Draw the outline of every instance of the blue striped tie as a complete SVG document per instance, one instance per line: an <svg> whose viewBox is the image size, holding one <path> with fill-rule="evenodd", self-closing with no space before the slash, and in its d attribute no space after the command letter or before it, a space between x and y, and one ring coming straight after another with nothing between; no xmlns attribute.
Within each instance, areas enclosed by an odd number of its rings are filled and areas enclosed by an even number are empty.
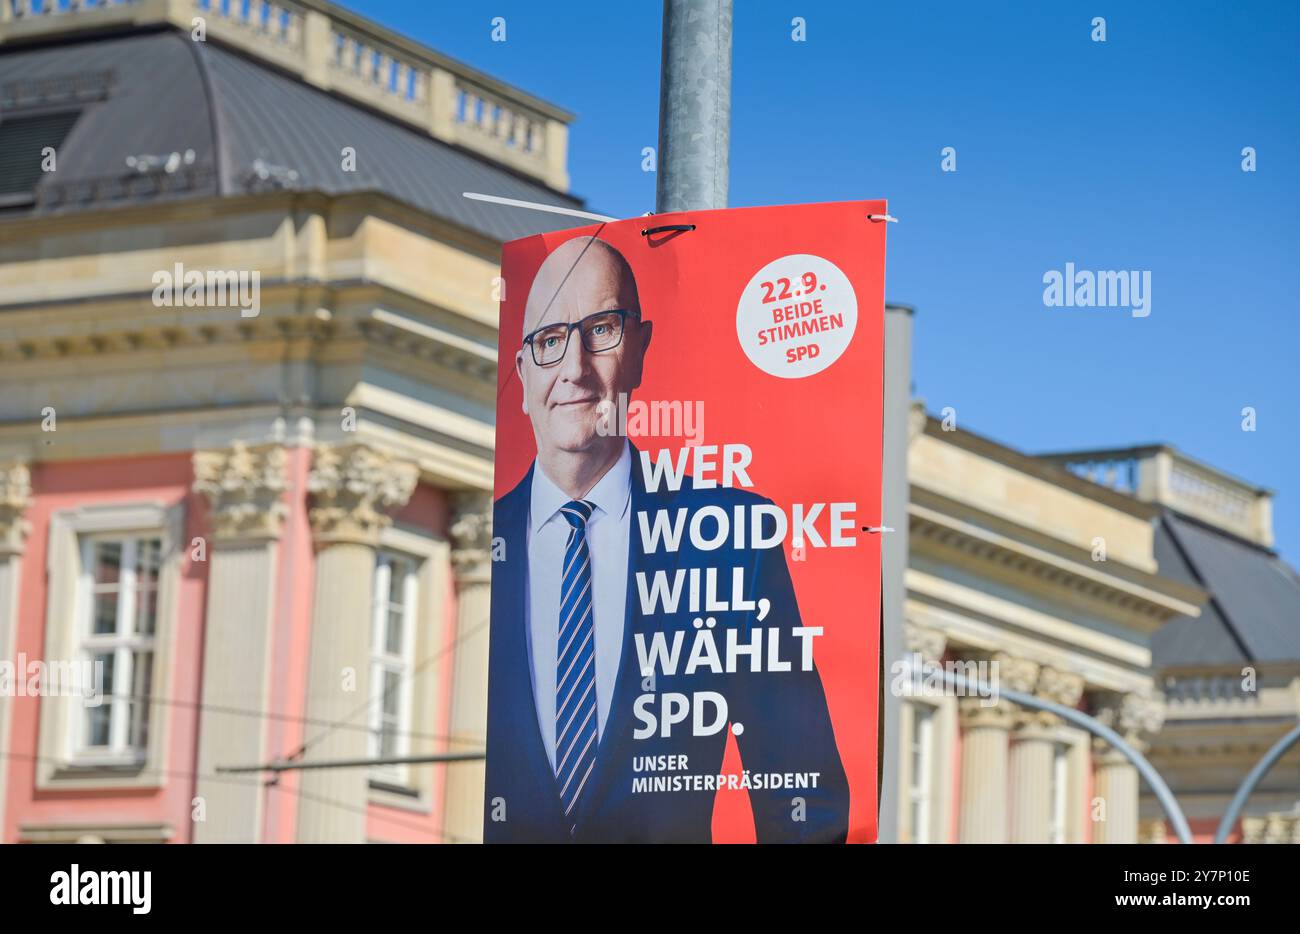
<svg viewBox="0 0 1300 934"><path fill-rule="evenodd" d="M576 804L595 766L597 741L597 701L595 687L595 656L590 554L585 532L595 504L585 501L570 501L560 510L572 528L566 546L561 592L556 679L556 776L562 804L571 835L576 831Z"/></svg>

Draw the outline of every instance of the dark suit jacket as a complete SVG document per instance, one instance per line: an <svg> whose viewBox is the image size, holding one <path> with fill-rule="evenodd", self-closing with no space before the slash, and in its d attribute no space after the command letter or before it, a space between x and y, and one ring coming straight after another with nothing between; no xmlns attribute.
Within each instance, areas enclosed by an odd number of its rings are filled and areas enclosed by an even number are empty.
<svg viewBox="0 0 1300 934"><path fill-rule="evenodd" d="M800 670L800 641L787 632L801 622L783 548L736 550L729 541L714 551L702 552L691 546L684 531L678 552L643 553L637 513L687 508L687 518L704 505L719 505L734 515L734 506L770 502L747 491L725 488L694 490L686 477L679 491L646 492L638 451L632 450L629 559L623 651L605 730L599 742L596 767L579 802L575 842L710 842L714 791L632 792L633 777L678 773L633 772L634 756L687 755L687 774L718 773L730 729L708 736L692 737L690 719L674 725L671 736L635 740L634 700L644 692L633 634L663 630L669 641L679 628L686 632L676 675L655 674L656 693L715 691L727 698L730 720L745 725L738 741L744 768L753 773L820 772L817 789L749 790L759 842L844 842L848 820L848 788L818 673ZM505 541L505 556L493 566L484 842L569 842L570 835L537 722L525 628L528 585L527 528L534 466L517 486L495 503L494 534ZM726 629L735 626L746 644L750 627L783 629L782 659L793 662L791 672L749 672L747 656L739 659L737 673L682 672L695 635L684 591L676 616L642 616L635 575L645 571L648 585L657 570L667 571L670 581L677 568L717 568L719 599L730 600L733 567L744 567L749 599L769 598L770 614L758 623L755 611L713 612L715 638L725 663ZM804 800L805 820L795 820L796 796ZM764 632L763 669L767 667L767 640Z"/></svg>

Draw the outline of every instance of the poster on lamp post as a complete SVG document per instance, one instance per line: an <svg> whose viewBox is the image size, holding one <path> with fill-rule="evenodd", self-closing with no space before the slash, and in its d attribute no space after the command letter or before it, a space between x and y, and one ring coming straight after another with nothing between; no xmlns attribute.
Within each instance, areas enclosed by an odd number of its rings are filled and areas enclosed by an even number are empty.
<svg viewBox="0 0 1300 934"><path fill-rule="evenodd" d="M868 842L876 838L883 353L884 204L883 200L671 213L539 235L505 244L503 256L484 840L493 842Z"/></svg>

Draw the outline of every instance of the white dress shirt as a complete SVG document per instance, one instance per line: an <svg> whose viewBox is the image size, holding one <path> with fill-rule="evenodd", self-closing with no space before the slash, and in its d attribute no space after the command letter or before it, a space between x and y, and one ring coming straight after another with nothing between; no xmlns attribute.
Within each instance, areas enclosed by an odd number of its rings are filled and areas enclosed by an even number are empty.
<svg viewBox="0 0 1300 934"><path fill-rule="evenodd" d="M591 565L598 735L603 737L621 657L625 622L630 516L631 448L625 444L621 457L583 498L596 506L586 526ZM531 661L532 686L541 735L553 772L556 758L555 698L559 618L563 564L571 526L558 510L572 499L547 477L540 463L534 465L528 525L528 550L527 639Z"/></svg>

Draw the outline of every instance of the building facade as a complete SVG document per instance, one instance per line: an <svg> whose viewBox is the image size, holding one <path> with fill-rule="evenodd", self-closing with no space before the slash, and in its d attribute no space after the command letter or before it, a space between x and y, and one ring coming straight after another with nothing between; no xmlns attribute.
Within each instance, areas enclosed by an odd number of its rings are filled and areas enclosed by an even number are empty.
<svg viewBox="0 0 1300 934"><path fill-rule="evenodd" d="M1157 684L1166 700L1164 725L1151 742L1150 759L1181 803L1196 840L1210 842L1234 794L1252 767L1300 720L1300 577L1272 550L1272 493L1192 458L1168 445L1057 454L1051 460L1095 481L1157 507L1155 551L1161 573L1206 591L1200 617L1176 619L1153 635L1152 647ZM1300 749L1293 748L1262 778L1227 839L1251 843L1300 843ZM1144 823L1156 837L1162 820L1156 801L1147 794L1141 804Z"/></svg>
<svg viewBox="0 0 1300 934"><path fill-rule="evenodd" d="M906 582L905 636L916 662L986 679L1091 714L1146 756L1178 799L1196 842L1211 842L1234 794L1253 766L1300 718L1300 577L1272 551L1272 494L1163 445L1028 456L925 414L916 407L909 457L911 554ZM899 839L905 842L1177 842L1172 826L1133 765L1114 748L1048 713L948 692L905 697L896 759ZM1229 842L1300 843L1300 749L1292 749L1266 775L1228 835Z"/></svg>
<svg viewBox="0 0 1300 934"><path fill-rule="evenodd" d="M916 407L909 453L910 553L904 610L906 647L919 666L936 666L1092 714L1143 748L1162 725L1163 704L1153 672L1152 635L1174 618L1196 616L1205 595L1198 589L1160 574L1154 551L1153 507L926 414ZM1139 807L1139 774L1127 759L1059 717L988 696L962 696L960 692L909 691L904 678L889 688L904 695L899 746L894 765L899 790L899 839L904 842L1042 843L1137 842Z"/></svg>
<svg viewBox="0 0 1300 934"><path fill-rule="evenodd" d="M395 758L482 750L499 244L547 227L547 217L464 200L466 190L567 206L567 113L323 1L230 5L183 0L31 5L2 0L0 13L0 425L0 658L45 665L92 660L105 684L100 703L11 689L0 701L0 835L6 843L68 840L214 842L473 840L479 836L482 763L243 773L225 770L279 761Z"/></svg>

